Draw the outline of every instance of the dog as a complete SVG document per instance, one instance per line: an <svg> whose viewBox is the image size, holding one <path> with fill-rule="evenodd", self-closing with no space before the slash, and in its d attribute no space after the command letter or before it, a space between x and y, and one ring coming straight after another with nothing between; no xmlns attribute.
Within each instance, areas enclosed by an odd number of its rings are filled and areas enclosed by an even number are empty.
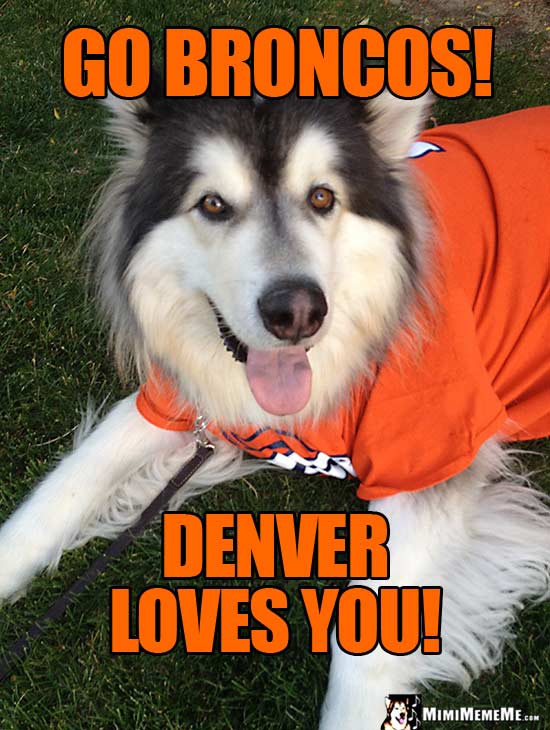
<svg viewBox="0 0 550 730"><path fill-rule="evenodd" d="M386 698L386 704L387 714L386 718L382 724L380 730L412 730L408 718L409 714L409 702L408 698L402 699Z"/></svg>
<svg viewBox="0 0 550 730"><path fill-rule="evenodd" d="M411 693L437 679L464 685L498 663L514 617L526 600L547 597L550 559L550 513L544 495L524 482L506 442L549 435L546 370L541 346L548 295L544 255L549 243L544 227L548 190L549 109L520 112L492 120L432 129L418 139L431 105L427 98L405 101L384 93L373 99L166 99L154 83L144 99L108 99L111 131L123 150L87 229L100 307L110 324L116 361L123 371L134 363L143 383L139 392L119 402L36 488L0 529L0 600L16 599L38 571L56 566L62 553L96 536L112 537L132 524L194 449L193 425L198 415L206 420L216 454L171 503L172 510L212 485L268 467L360 480L358 495L390 521L391 584L443 586L442 654L394 656L377 649L366 656L349 656L333 640L331 670L319 727L323 730L368 730L380 727L379 709L388 693ZM355 581L377 590L382 581Z"/></svg>

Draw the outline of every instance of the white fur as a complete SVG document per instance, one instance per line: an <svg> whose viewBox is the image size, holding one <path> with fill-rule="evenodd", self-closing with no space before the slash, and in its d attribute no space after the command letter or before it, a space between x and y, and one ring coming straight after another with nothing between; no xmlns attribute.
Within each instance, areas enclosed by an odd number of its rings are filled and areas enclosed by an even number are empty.
<svg viewBox="0 0 550 730"><path fill-rule="evenodd" d="M328 184L330 180L334 178L334 171L337 165L339 155L338 146L323 129L313 126L308 126L302 132L291 150L285 166L286 183L291 194L297 198L303 197L315 185Z"/></svg>
<svg viewBox="0 0 550 730"><path fill-rule="evenodd" d="M421 125L432 102L432 98L430 94L405 102L389 93L384 92L371 101L370 107L373 119L371 128L378 142L377 148L392 165L401 165L406 158L412 141L415 140L421 129Z"/></svg>
<svg viewBox="0 0 550 730"><path fill-rule="evenodd" d="M140 122L138 116L139 112L146 110L147 104L143 98L132 100L125 100L109 93L103 102L111 113L109 128L111 134L128 153L130 157L141 160L147 139L143 126Z"/></svg>
<svg viewBox="0 0 550 730"><path fill-rule="evenodd" d="M193 453L194 442L191 434L167 431L153 426L142 418L135 407L135 394L120 402L90 434L85 436L74 452L64 458L57 468L38 485L0 530L0 601L17 597L34 575L47 567L55 569L63 551L79 546L96 536L113 537L135 521L168 480ZM196 495L214 484L236 478L260 468L261 462L243 462L242 453L226 443L218 442L215 454L198 474L176 495L170 506L176 510L186 498ZM90 417L85 416L84 426L89 425Z"/></svg>
<svg viewBox="0 0 550 730"><path fill-rule="evenodd" d="M420 492L402 494L370 503L370 509L385 514L390 524L391 585L434 585L443 587L442 634L442 655L423 655L419 651L407 656L394 656L377 649L367 656L349 656L340 650L333 638L331 671L320 730L378 730L385 695L413 693L437 680L450 681L467 687L472 679L499 662L505 641L513 636L512 622L526 600L547 597L549 589L550 549L550 512L545 497L527 486L511 469L511 460L495 439L487 442L470 468L448 482ZM386 583L378 581L356 582L377 589Z"/></svg>
<svg viewBox="0 0 550 730"><path fill-rule="evenodd" d="M250 205L254 189L255 177L254 172L247 160L247 150L230 138L217 136L211 136L203 140L193 151L191 163L193 168L199 171L199 175L192 183L186 195L184 206L193 204L203 196L214 191L221 195L226 201L243 206Z"/></svg>

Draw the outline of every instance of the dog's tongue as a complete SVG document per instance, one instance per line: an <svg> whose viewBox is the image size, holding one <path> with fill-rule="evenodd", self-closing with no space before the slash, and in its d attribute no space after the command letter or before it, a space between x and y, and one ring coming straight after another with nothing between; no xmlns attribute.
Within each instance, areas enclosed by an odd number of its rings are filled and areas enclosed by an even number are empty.
<svg viewBox="0 0 550 730"><path fill-rule="evenodd" d="M299 412L305 407L309 400L311 392L311 370L304 347L296 346L267 350L256 350L249 348L246 366L246 373L251 390L258 404L266 411L275 415L289 415Z"/></svg>

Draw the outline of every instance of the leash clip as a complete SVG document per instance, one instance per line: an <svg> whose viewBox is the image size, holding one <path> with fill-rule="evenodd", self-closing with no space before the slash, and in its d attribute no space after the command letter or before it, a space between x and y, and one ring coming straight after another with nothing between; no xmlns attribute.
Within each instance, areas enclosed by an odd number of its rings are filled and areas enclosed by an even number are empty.
<svg viewBox="0 0 550 730"><path fill-rule="evenodd" d="M209 440L206 429L207 425L207 421L203 415L199 414L198 413L195 421L193 433L195 438L195 441L198 445L211 450L214 450L215 448L214 444Z"/></svg>

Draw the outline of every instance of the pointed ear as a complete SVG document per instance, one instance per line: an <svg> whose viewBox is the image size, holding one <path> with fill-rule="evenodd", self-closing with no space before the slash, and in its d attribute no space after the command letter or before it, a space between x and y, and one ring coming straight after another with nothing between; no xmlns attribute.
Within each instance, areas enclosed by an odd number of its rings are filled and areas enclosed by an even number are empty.
<svg viewBox="0 0 550 730"><path fill-rule="evenodd" d="M417 99L401 99L394 96L388 91L384 91L378 96L365 102L368 129L374 147L381 157L391 164L399 163L406 159L411 146L423 128L433 103L433 98L430 92Z"/></svg>
<svg viewBox="0 0 550 730"><path fill-rule="evenodd" d="M391 705L391 699L388 697L385 698L386 709L389 710Z"/></svg>
<svg viewBox="0 0 550 730"><path fill-rule="evenodd" d="M159 117L164 98L163 93L163 83L159 74L153 69L150 86L145 95L137 99L124 99L117 97L110 92L102 102L111 114L107 127L110 133L120 146L133 155L142 156L152 126Z"/></svg>

